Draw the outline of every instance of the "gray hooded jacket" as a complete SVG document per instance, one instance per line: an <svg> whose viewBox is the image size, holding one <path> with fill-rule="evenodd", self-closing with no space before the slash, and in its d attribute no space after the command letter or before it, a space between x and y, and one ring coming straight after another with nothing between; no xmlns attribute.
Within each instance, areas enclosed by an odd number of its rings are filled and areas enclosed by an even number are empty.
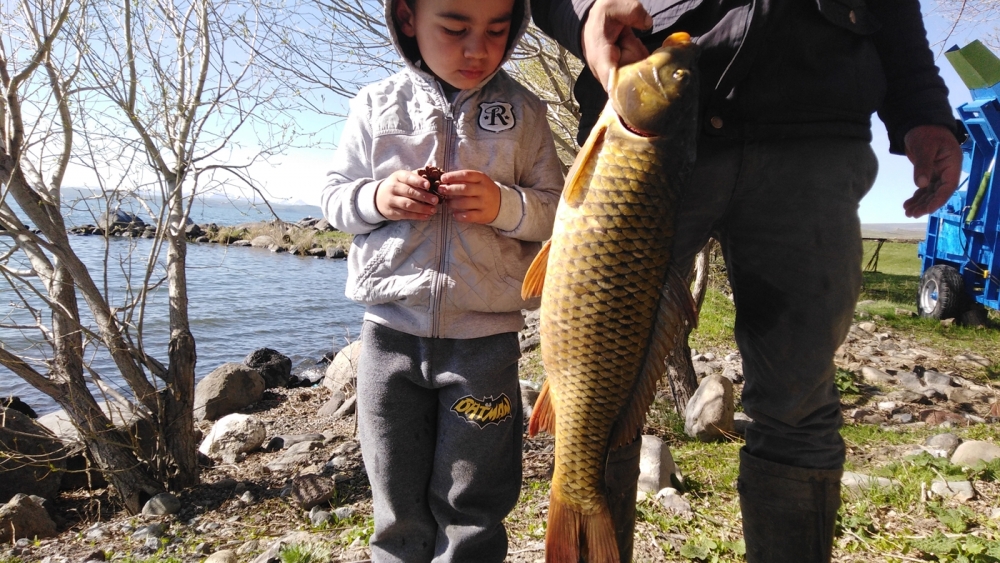
<svg viewBox="0 0 1000 563"><path fill-rule="evenodd" d="M363 88L352 101L321 202L326 217L336 229L356 235L350 253L346 296L366 305L365 319L407 333L422 337L473 338L519 330L523 325L522 309L538 306L537 300L521 300L520 291L525 272L545 239L549 238L563 181L562 170L547 121L545 104L500 69L472 89L460 91L450 103L438 81L409 56L391 16L393 0L385 0L385 14L391 36L407 67L399 73ZM443 201L430 221L386 221L373 202L378 184L397 170L414 170L431 164L445 171L469 169L483 172L501 187L501 203L498 217L488 225L456 222ZM528 0L523 0L522 19L513 23L506 61L529 24Z"/></svg>

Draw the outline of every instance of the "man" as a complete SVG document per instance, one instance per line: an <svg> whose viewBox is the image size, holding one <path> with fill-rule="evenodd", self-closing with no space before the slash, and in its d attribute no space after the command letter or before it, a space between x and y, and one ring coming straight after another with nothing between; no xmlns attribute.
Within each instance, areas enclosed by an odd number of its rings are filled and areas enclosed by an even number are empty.
<svg viewBox="0 0 1000 563"><path fill-rule="evenodd" d="M533 17L540 28L588 63L573 91L582 109L578 142L585 139L607 99L604 91L610 69L643 58L672 31L688 31L702 48L698 160L677 219L675 259L685 271L710 235L722 244L737 311L735 335L744 363L743 407L754 423L747 429L738 482L748 562L817 562L830 560L845 449L839 434L842 418L834 377L833 354L848 332L860 290L862 248L857 206L874 182L878 163L871 149L871 114L877 111L888 130L891 152L907 155L914 166L915 195L903 204L908 217L921 217L944 204L957 187L962 159L945 87L928 46L917 0L797 0L534 0ZM609 497L620 502L614 509L622 561L631 559L638 443L611 453L608 468Z"/></svg>

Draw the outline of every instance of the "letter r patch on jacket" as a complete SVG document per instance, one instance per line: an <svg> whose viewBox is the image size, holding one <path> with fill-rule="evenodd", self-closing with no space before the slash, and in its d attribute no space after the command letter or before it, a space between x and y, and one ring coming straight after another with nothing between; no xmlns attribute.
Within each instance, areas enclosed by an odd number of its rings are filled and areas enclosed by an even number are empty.
<svg viewBox="0 0 1000 563"><path fill-rule="evenodd" d="M515 120L511 104L504 102L485 102L480 104L481 112L479 118L479 125L482 129L493 132L499 132L513 128L515 124Z"/></svg>
<svg viewBox="0 0 1000 563"><path fill-rule="evenodd" d="M496 398L489 396L480 400L470 395L459 399L453 405L450 410L456 413L459 417L476 424L481 428L485 428L489 424L498 424L511 418L511 401L505 393Z"/></svg>

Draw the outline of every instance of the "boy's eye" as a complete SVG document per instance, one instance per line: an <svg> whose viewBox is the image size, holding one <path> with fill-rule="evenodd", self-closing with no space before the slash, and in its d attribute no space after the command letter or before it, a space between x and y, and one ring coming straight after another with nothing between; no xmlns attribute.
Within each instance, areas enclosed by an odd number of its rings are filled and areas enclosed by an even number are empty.
<svg viewBox="0 0 1000 563"><path fill-rule="evenodd" d="M507 26L502 28L493 30L488 30L488 34L493 37L499 38L505 36L508 32Z"/></svg>
<svg viewBox="0 0 1000 563"><path fill-rule="evenodd" d="M460 36L464 34L465 30L463 29L453 29L445 27L443 28L442 28L447 35L456 36Z"/></svg>

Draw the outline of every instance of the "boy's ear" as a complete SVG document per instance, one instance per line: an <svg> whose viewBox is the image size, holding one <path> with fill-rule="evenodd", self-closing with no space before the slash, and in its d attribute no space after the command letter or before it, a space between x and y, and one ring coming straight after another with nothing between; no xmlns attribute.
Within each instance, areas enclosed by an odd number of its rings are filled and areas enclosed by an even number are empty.
<svg viewBox="0 0 1000 563"><path fill-rule="evenodd" d="M406 37L415 37L415 16L408 0L394 0L394 15L400 30Z"/></svg>

